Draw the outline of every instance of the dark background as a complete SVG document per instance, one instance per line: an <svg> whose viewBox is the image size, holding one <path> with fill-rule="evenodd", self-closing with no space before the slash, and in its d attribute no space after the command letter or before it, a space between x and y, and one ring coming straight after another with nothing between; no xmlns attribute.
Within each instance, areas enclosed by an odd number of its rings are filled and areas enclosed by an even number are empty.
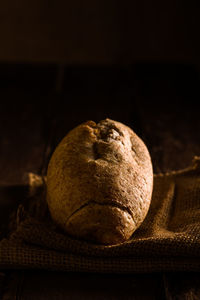
<svg viewBox="0 0 200 300"><path fill-rule="evenodd" d="M0 184L2 192L6 188L15 187L9 197L0 197L0 236L4 236L7 230L8 217L21 201L18 191L27 183L27 172L45 174L50 156L60 140L68 131L82 122L91 119L97 122L107 117L123 122L132 128L146 143L150 152L155 172L162 172L188 167L194 155L200 155L200 123L199 116L200 82L200 49L199 36L200 22L198 1L124 1L43 1L6 1L0 5L0 133ZM110 276L51 273L14 271L8 272L0 272L0 290L11 297L19 299L49 299L50 295L54 299L65 299L69 296L73 299L123 299L124 291L127 291L127 299L190 299L200 296L199 281L199 274L158 274L122 276ZM116 291L116 285L121 286L121 293Z"/></svg>
<svg viewBox="0 0 200 300"><path fill-rule="evenodd" d="M174 62L199 63L199 8L198 1L180 1L176 0L162 1L154 0L150 2L146 0L138 1L126 1L110 0L94 1L90 0L84 1L77 0L71 1L49 1L41 0L29 1L21 0L19 1L7 1L1 4L0 17L0 32L1 40L0 59L9 62L36 62L76 64L127 64L141 62Z"/></svg>

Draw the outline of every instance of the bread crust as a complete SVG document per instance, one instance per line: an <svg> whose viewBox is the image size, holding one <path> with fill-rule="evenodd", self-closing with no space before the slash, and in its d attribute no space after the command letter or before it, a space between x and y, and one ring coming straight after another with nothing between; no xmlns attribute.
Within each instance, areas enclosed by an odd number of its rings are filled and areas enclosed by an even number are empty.
<svg viewBox="0 0 200 300"><path fill-rule="evenodd" d="M47 173L47 201L51 215L54 221L69 234L84 239L103 244L114 244L126 241L140 225L143 221L148 211L151 199L153 183L153 172L151 160L148 150L143 141L127 126L119 122L108 119L104 119L97 124L91 120L76 127L67 134L56 148L49 162Z"/></svg>

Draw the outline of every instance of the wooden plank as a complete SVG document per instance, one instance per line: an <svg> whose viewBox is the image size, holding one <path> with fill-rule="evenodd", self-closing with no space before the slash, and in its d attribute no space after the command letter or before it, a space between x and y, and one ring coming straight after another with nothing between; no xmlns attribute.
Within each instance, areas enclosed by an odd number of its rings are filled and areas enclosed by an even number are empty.
<svg viewBox="0 0 200 300"><path fill-rule="evenodd" d="M24 276L23 287L17 295L19 299L29 300L56 299L62 300L63 299L128 299L163 299L163 291L158 289L158 284L161 280L159 274L155 274L151 276L147 275L131 275L103 274L84 274L78 273L44 272L45 271L37 272L38 271L33 272L27 271ZM141 283L146 288L141 289ZM14 292L13 296L17 294Z"/></svg>
<svg viewBox="0 0 200 300"><path fill-rule="evenodd" d="M52 87L52 80L49 78L49 85L45 84L45 79L41 83L40 71L45 76L44 68L40 67L36 67L31 69L15 66L15 68L10 69L10 74L4 75L5 65L0 70L1 81L0 90L1 103L0 112L0 129L1 133L0 148L0 186L13 185L22 185L25 181L24 174L28 172L38 172L43 162L43 155L46 145L47 133L48 131L46 122L47 120L52 99L49 97L52 92L48 86ZM49 70L47 67L46 72L46 76Z"/></svg>
<svg viewBox="0 0 200 300"><path fill-rule="evenodd" d="M187 167L191 162L195 155L200 155L199 134L200 125L198 113L199 85L199 73L195 66L187 65L172 64L154 65L150 64L136 67L133 74L135 85L133 89L133 97L135 101L136 108L140 116L142 130L141 135L149 147L154 165L154 172L175 170Z"/></svg>
<svg viewBox="0 0 200 300"><path fill-rule="evenodd" d="M135 69L134 78L137 79L134 91L134 96L138 111L141 117L141 122L143 130L141 131L143 138L148 146L151 154L154 168L154 172L164 172L188 167L195 155L200 155L200 121L196 102L199 98L199 74L195 68L190 66L169 66L162 69L158 66L154 68L146 66L142 71ZM199 299L200 295L200 273L182 273L163 273L163 284L167 299Z"/></svg>
<svg viewBox="0 0 200 300"><path fill-rule="evenodd" d="M1 272L0 273L0 299L2 299L4 291L3 293L3 290L5 290L5 279L6 277L5 273Z"/></svg>
<svg viewBox="0 0 200 300"><path fill-rule="evenodd" d="M192 273L188 272L190 273L178 273L174 274L170 273L171 274L165 274L164 281L165 285L165 289L167 297L172 300L179 299L187 300L188 299L195 300L200 298L200 289L199 285L200 279L200 274L198 273Z"/></svg>
<svg viewBox="0 0 200 300"><path fill-rule="evenodd" d="M0 88L0 96L2 100L0 110L0 128L1 132L0 147L0 236L4 236L9 220L9 216L16 208L26 193L26 186L28 182L28 172L40 172L43 164L43 154L46 150L46 146L49 130L47 122L50 113L49 109L51 102L49 86L53 87L51 83L53 77L49 76L52 72L51 68L46 68L46 80L43 76L41 82L41 74L45 77L45 72L42 66L33 67L23 66L10 66L0 65L0 72L1 83Z"/></svg>
<svg viewBox="0 0 200 300"><path fill-rule="evenodd" d="M56 80L56 67L37 65L0 65L0 76L1 80L0 91L2 102L0 112L0 126L1 130L0 151L0 196L0 238L4 237L8 230L9 218L16 209L19 204L24 198L27 192L28 177L27 172L43 173L45 159L48 154L48 144L51 139L51 119L54 112L53 108L56 101L55 86ZM4 295L4 299L16 299L20 292L20 288L23 282L23 272L14 271L12 272L4 271L0 277L0 292Z"/></svg>

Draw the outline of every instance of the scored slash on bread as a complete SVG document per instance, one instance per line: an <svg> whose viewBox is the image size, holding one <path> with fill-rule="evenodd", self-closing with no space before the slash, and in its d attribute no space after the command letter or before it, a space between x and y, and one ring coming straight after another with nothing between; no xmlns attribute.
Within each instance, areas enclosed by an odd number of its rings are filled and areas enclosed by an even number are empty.
<svg viewBox="0 0 200 300"><path fill-rule="evenodd" d="M96 124L94 121L88 121L80 125L73 129L64 137L55 150L49 162L47 173L47 201L50 213L55 223L67 233L77 238L86 240L97 243L110 245L121 243L129 239L143 221L148 211L151 199L153 184L153 172L151 160L147 147L141 139L135 134L131 128L119 122L109 119L105 119Z"/></svg>

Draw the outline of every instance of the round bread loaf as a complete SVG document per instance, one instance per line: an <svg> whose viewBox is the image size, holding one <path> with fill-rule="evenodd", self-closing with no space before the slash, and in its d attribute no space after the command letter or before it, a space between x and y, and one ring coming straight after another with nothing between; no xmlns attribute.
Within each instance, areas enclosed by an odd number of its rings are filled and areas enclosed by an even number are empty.
<svg viewBox="0 0 200 300"><path fill-rule="evenodd" d="M151 159L147 148L142 140L127 126L119 122L108 119L104 119L97 124L91 120L76 127L67 134L56 148L49 162L47 174L47 203L53 220L67 233L77 238L108 245L121 243L129 239L133 233L140 225L143 221L148 211L151 199L153 183L153 173Z"/></svg>

